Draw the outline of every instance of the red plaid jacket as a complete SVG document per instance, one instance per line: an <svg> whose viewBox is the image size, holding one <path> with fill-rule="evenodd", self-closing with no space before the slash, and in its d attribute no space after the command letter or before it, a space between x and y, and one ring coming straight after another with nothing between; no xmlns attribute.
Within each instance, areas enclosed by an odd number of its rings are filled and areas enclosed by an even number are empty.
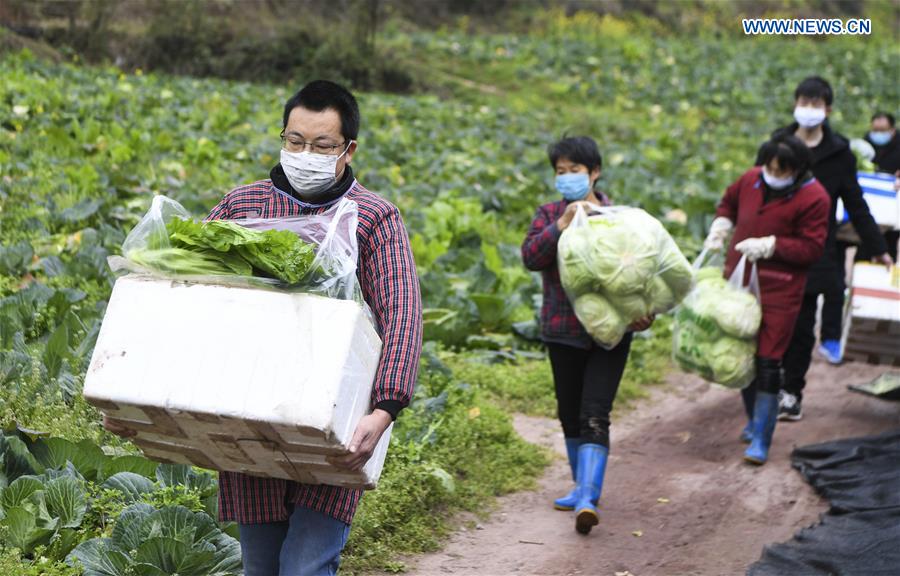
<svg viewBox="0 0 900 576"><path fill-rule="evenodd" d="M394 205L354 182L346 196L358 203L359 222L357 233L359 245L359 265L357 273L364 299L371 307L383 339L382 355L376 372L372 403L391 401L406 407L412 397L422 343L422 315L419 284L406 230L398 210ZM321 512L349 524L352 520L363 491L324 485L307 485L281 479L264 478L223 471L219 476L219 516L221 520L243 523L267 523L287 520L289 515L286 504L294 504ZM320 213L326 208L303 208L276 190L271 180L263 180L232 190L211 212L208 219L277 218Z"/></svg>
<svg viewBox="0 0 900 576"><path fill-rule="evenodd" d="M577 318L561 284L557 262L557 244L561 234L556 222L563 214L570 203L565 200L560 200L539 207L521 248L522 256L525 265L529 270L541 272L543 284L543 299L541 311L541 331L543 339L548 342L556 342L568 344L583 348L590 348L593 341ZM611 203L604 194L597 192L597 196L605 205Z"/></svg>

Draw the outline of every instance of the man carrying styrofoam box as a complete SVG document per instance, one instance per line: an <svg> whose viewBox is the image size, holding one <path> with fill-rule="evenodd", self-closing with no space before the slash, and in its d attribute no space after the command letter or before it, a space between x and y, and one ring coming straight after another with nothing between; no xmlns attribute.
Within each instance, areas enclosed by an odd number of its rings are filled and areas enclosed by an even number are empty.
<svg viewBox="0 0 900 576"><path fill-rule="evenodd" d="M358 206L358 275L363 298L370 307L383 342L374 380L372 412L359 420L346 455L328 457L328 463L346 470L359 470L366 464L399 411L410 402L416 378L422 338L422 320L419 284L406 230L396 206L364 188L354 177L350 164L357 150L360 115L355 97L341 85L320 80L309 83L288 100L284 108L280 163L271 170L270 178L231 190L210 214L209 219L283 218L322 214L343 200L352 200ZM362 491L324 484L306 484L279 478L253 476L236 472L220 472L219 489L220 520L238 522L245 576L271 576L275 574L335 574ZM107 421L107 429L125 435L132 432ZM223 363L240 354L242 350L224 350ZM272 372L267 366L257 366L262 377ZM284 358L294 365L298 358Z"/></svg>

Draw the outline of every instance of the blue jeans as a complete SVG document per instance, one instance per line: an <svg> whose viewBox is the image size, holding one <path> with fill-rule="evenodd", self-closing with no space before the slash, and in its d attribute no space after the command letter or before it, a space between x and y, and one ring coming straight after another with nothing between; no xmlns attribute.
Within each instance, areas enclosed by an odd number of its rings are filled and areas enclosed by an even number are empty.
<svg viewBox="0 0 900 576"><path fill-rule="evenodd" d="M340 554L347 540L350 530L350 525L322 513L298 506L293 509L288 521L257 524L239 524L240 539L245 576L332 576L336 574L340 561Z"/></svg>

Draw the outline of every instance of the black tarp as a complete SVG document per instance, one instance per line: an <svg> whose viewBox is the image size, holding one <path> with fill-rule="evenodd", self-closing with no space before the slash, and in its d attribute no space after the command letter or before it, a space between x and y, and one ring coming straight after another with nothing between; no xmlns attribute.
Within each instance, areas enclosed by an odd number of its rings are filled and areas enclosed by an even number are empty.
<svg viewBox="0 0 900 576"><path fill-rule="evenodd" d="M748 569L747 576L810 576L817 575L866 576L900 576L900 430L874 436L839 440L795 449L792 454L792 464L817 491L830 502L830 508L818 524L801 530L790 541L765 547L761 559Z"/></svg>

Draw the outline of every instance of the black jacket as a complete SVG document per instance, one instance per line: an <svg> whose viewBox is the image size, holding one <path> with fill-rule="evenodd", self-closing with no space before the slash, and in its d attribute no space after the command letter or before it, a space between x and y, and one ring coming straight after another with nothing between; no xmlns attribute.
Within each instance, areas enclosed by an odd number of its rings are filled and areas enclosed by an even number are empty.
<svg viewBox="0 0 900 576"><path fill-rule="evenodd" d="M867 134L864 139L869 142L875 150L876 154L873 162L879 171L894 174L900 169L900 133L895 132L893 137L885 146L877 146L870 140Z"/></svg>
<svg viewBox="0 0 900 576"><path fill-rule="evenodd" d="M828 234L823 258L809 270L806 288L806 293L821 293L844 289L844 280L838 260L841 256L836 244L836 206L838 197L843 201L844 207L864 245L874 254L879 255L887 251L883 235L873 218L863 197L863 193L858 183L856 158L850 149L848 139L831 130L827 120L823 126L823 137L821 142L810 150L813 156L812 173L828 192L832 200ZM773 132L773 136L782 133L794 134L798 127L797 122ZM762 164L759 155L756 164Z"/></svg>

